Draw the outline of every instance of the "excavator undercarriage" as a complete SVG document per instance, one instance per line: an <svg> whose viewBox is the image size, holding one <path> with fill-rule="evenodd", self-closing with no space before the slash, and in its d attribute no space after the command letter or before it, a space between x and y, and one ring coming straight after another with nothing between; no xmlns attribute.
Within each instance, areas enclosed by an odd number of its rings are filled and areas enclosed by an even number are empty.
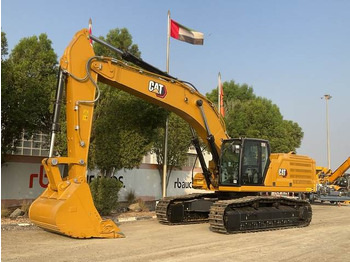
<svg viewBox="0 0 350 262"><path fill-rule="evenodd" d="M199 223L208 222L209 210L215 201L219 201L217 195L213 193L202 194L193 194L180 196L168 197L161 199L158 203L156 207L156 212L157 218L160 223L169 225L180 224Z"/></svg>
<svg viewBox="0 0 350 262"><path fill-rule="evenodd" d="M160 223L171 225L209 222L211 231L229 234L234 233L253 232L271 230L294 227L303 227L310 224L312 217L312 211L311 206L307 201L285 197L263 196L247 196L226 200L221 200L218 194L215 193L211 194L194 194L176 197L168 197L161 200L158 204L156 210L157 217Z"/></svg>

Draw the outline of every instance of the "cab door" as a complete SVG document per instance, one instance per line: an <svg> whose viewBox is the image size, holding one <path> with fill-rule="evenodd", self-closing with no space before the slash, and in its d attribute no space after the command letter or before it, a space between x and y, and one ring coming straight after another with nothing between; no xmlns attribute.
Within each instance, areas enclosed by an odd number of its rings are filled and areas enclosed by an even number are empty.
<svg viewBox="0 0 350 262"><path fill-rule="evenodd" d="M241 185L263 185L266 172L268 165L270 150L268 141L263 140L251 139L244 139L242 156L241 161L241 175L240 179Z"/></svg>

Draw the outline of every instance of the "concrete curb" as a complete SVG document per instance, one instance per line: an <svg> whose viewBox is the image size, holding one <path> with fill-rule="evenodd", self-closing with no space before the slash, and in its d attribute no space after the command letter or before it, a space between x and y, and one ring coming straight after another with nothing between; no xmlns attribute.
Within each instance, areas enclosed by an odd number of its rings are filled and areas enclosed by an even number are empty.
<svg viewBox="0 0 350 262"><path fill-rule="evenodd" d="M147 216L133 217L117 218L113 221L117 223L131 222L135 221L146 220L155 219L156 217L156 215L152 216Z"/></svg>
<svg viewBox="0 0 350 262"><path fill-rule="evenodd" d="M124 223L138 221L147 220L156 219L156 215L152 215L154 216L147 216L131 217L115 218L113 221L116 223ZM1 224L1 229L4 230L11 228L19 227L24 228L37 227L35 224L31 223L12 223L8 224Z"/></svg>
<svg viewBox="0 0 350 262"><path fill-rule="evenodd" d="M33 224L25 223L14 223L10 224L1 224L1 230L12 230L17 228L26 229L37 228L37 226Z"/></svg>

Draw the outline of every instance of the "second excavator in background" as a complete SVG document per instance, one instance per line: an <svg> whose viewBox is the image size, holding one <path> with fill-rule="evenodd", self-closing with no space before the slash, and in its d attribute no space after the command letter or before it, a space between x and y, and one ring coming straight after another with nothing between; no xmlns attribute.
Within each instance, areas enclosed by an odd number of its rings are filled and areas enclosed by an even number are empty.
<svg viewBox="0 0 350 262"><path fill-rule="evenodd" d="M316 193L310 194L310 198L311 202L317 201L335 203L350 203L350 174L345 172L350 168L350 157L348 157L333 173L330 169L323 167L316 167L318 182L317 189Z"/></svg>

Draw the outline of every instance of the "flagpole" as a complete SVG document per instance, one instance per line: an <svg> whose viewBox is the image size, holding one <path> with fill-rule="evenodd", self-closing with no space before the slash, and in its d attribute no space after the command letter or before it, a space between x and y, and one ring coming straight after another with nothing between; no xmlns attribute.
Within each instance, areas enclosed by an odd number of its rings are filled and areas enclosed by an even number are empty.
<svg viewBox="0 0 350 262"><path fill-rule="evenodd" d="M162 196L165 197L167 196L166 188L167 168L168 148L168 133L169 117L166 118L164 145L164 152L163 167L163 171L162 192ZM169 73L169 61L170 33L170 10L168 10L167 21L167 39L166 58L166 72Z"/></svg>
<svg viewBox="0 0 350 262"><path fill-rule="evenodd" d="M167 17L168 21L167 26L167 40L166 57L166 71L169 75L169 57L170 41L170 10L168 10L168 14Z"/></svg>

